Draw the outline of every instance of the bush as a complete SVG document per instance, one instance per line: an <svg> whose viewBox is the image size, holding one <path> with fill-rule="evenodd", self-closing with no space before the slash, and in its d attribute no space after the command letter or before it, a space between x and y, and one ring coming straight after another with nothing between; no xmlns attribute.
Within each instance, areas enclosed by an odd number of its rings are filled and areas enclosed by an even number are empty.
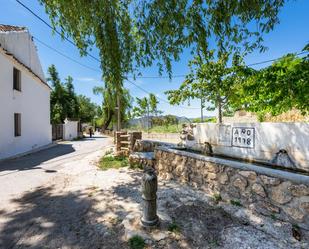
<svg viewBox="0 0 309 249"><path fill-rule="evenodd" d="M136 235L132 237L129 240L129 245L131 249L143 249L145 246L145 242L143 238L140 236Z"/></svg>

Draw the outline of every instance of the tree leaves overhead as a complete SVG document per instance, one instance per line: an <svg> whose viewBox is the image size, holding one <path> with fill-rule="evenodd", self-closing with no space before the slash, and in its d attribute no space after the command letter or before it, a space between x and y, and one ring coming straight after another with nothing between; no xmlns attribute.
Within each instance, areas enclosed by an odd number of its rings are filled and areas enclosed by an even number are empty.
<svg viewBox="0 0 309 249"><path fill-rule="evenodd" d="M54 27L60 27L64 36L71 36L83 55L95 45L99 50L101 64L104 80L113 87L121 88L123 78L140 66L149 66L156 62L160 72L165 68L168 73L172 73L172 60L178 60L184 48L191 47L193 53L200 52L206 53L210 48L211 42L218 51L228 51L232 48L236 49L243 45L248 51L256 48L265 49L262 45L262 34L271 30L278 21L278 13L285 0L220 0L216 1L210 0L203 1L199 0L111 0L38 0L44 5Z"/></svg>
<svg viewBox="0 0 309 249"><path fill-rule="evenodd" d="M277 115L292 109L293 108L299 109L304 114L309 113L309 64L308 57L299 58L294 54L288 54L272 64L272 65L258 71L246 80L245 84L240 87L238 93L238 99L234 101L233 105L258 113L262 119L265 114L269 113L273 115Z"/></svg>

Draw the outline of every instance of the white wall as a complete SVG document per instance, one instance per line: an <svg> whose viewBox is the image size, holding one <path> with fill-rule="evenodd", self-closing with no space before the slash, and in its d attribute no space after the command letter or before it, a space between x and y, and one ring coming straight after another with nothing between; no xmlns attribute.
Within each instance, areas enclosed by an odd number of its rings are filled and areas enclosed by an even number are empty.
<svg viewBox="0 0 309 249"><path fill-rule="evenodd" d="M74 121L66 120L65 121L63 128L63 134L64 140L72 140L78 137L78 121Z"/></svg>
<svg viewBox="0 0 309 249"><path fill-rule="evenodd" d="M9 59L9 58L0 52L0 159L9 157L35 149L48 144L52 141L51 135L50 114L50 89L45 85L35 78L29 72L24 71L23 67ZM21 72L21 92L13 90L13 67L18 68ZM14 136L14 113L21 113L21 136L17 137Z"/></svg>
<svg viewBox="0 0 309 249"><path fill-rule="evenodd" d="M230 156L257 160L260 161L269 161L273 159L278 151L282 149L286 150L297 168L303 169L309 172L309 123L270 123L265 122L261 123L237 123L220 125L212 123L205 123L197 124L193 131L194 135L195 141L188 141L189 144L193 145L197 143L201 143L208 142L212 145L214 153ZM236 127L247 128L254 128L250 130L254 131L254 135L250 134L250 136L245 135L244 138L249 138L254 140L254 144L251 143L245 148L243 144L235 143L235 137L232 133L236 131Z"/></svg>
<svg viewBox="0 0 309 249"><path fill-rule="evenodd" d="M9 32L0 32L0 43L3 48L12 54L21 62L26 65L37 75L44 81L45 81L44 73L43 72L37 52L37 50L30 34L26 29L25 31Z"/></svg>

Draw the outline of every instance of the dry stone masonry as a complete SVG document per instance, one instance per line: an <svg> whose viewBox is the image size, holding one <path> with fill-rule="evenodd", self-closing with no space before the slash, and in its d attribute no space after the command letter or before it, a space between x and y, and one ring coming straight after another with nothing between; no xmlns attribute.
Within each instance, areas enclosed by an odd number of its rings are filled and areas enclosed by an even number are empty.
<svg viewBox="0 0 309 249"><path fill-rule="evenodd" d="M179 151L170 148L162 147L157 147L155 150L156 168L160 177L164 179L173 179L190 185L196 188L202 189L211 195L220 195L223 200L235 202L254 210L259 213L296 224L305 229L309 229L309 176L303 175L298 175L284 171L275 176L279 170L268 169L260 171L252 170L248 170L251 164L246 168L242 169L243 163L239 163L240 167L234 167L238 163L231 161L231 165L228 165L228 160L210 159L210 157L198 155L189 152Z"/></svg>

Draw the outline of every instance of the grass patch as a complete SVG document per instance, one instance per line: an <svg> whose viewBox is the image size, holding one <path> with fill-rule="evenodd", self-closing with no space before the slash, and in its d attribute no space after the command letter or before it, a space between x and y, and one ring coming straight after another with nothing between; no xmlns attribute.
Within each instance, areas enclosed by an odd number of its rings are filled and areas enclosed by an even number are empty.
<svg viewBox="0 0 309 249"><path fill-rule="evenodd" d="M129 240L129 245L131 249L143 249L145 246L145 242L143 238L140 236L136 235L132 237Z"/></svg>
<svg viewBox="0 0 309 249"><path fill-rule="evenodd" d="M216 203L220 202L221 200L222 202L222 198L220 194L214 194L213 197Z"/></svg>
<svg viewBox="0 0 309 249"><path fill-rule="evenodd" d="M235 206L241 207L242 205L239 200L230 200L230 203Z"/></svg>
<svg viewBox="0 0 309 249"><path fill-rule="evenodd" d="M182 129L182 125L180 124L176 125L175 123L175 125L171 125L165 126L167 125L159 126L154 126L149 129L149 132L152 133L179 133ZM145 133L147 132L147 128L138 126L132 126L128 128L129 132L131 130L135 130L145 132Z"/></svg>
<svg viewBox="0 0 309 249"><path fill-rule="evenodd" d="M174 221L172 223L168 225L168 231L175 233L180 233L181 230L179 225Z"/></svg>
<svg viewBox="0 0 309 249"><path fill-rule="evenodd" d="M118 169L124 167L128 166L128 159L124 156L120 156L106 155L100 159L99 164L100 169L105 170L112 168Z"/></svg>
<svg viewBox="0 0 309 249"><path fill-rule="evenodd" d="M271 219L276 220L277 220L277 216L273 213L270 215Z"/></svg>

